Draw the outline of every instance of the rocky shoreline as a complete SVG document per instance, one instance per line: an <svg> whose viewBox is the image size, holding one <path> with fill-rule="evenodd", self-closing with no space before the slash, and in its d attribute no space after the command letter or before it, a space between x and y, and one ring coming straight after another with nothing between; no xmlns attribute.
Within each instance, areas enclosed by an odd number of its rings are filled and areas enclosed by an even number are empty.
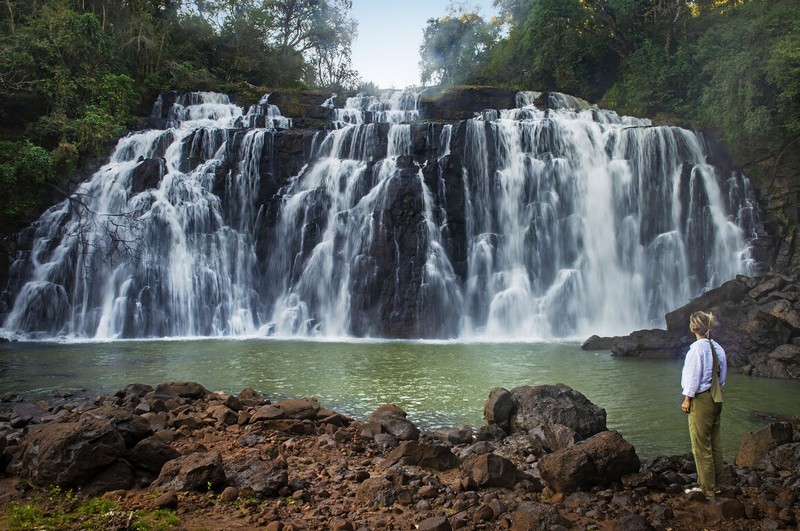
<svg viewBox="0 0 800 531"><path fill-rule="evenodd" d="M693 339L689 336L688 323L690 314L699 310L712 312L720 324L714 331L714 336L725 348L730 366L747 375L772 378L800 379L800 271L796 270L788 275L770 273L756 277L739 276L709 291L665 316L666 329L641 330L622 337L591 337L581 346L585 350L610 350L613 355L642 358L682 358Z"/></svg>
<svg viewBox="0 0 800 531"><path fill-rule="evenodd" d="M33 404L15 396L3 396L0 410L0 506L8 508L55 486L89 496L115 500L123 510L109 513L105 529L130 529L132 511L164 509L175 511L178 529L266 529L273 531L304 529L515 529L754 529L794 528L800 520L800 417L772 424L743 438L736 460L725 467L729 482L712 497L683 491L696 480L690 455L666 456L643 462L619 433L606 429L606 411L565 385L491 389L485 405L483 427L459 426L420 431L396 405L382 405L366 419L358 420L327 409L311 398L271 402L249 387L234 395L212 392L193 382L169 382L154 387L133 383L113 395L90 398L66 393ZM8 525L7 515L0 514L0 529Z"/></svg>

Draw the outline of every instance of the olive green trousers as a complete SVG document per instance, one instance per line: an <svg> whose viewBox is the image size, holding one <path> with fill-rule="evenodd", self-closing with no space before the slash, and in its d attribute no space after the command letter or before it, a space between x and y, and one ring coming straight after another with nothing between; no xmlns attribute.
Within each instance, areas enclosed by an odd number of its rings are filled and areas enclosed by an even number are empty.
<svg viewBox="0 0 800 531"><path fill-rule="evenodd" d="M724 469L722 444L720 430L720 422L723 403L714 403L709 391L695 396L692 400L688 419L692 450L696 466L699 485L706 490L711 490L722 484Z"/></svg>

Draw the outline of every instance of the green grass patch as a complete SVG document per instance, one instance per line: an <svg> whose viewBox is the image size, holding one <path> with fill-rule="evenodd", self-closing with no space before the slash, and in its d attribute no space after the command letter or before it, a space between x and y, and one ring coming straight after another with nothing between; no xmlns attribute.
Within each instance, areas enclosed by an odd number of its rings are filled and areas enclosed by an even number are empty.
<svg viewBox="0 0 800 531"><path fill-rule="evenodd" d="M60 531L64 530L103 531L110 529L129 529L133 531L170 531L179 525L180 521L174 511L162 509L149 511L145 510L127 511L122 509L117 501L95 497L81 500L73 491L56 487L37 493L31 500L24 502L12 502L0 510L0 521L5 521L10 531Z"/></svg>

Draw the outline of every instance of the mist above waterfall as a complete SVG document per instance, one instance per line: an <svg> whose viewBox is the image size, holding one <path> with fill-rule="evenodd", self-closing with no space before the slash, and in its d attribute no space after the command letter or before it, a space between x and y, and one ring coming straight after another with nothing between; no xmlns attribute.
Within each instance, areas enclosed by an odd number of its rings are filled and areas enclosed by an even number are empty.
<svg viewBox="0 0 800 531"><path fill-rule="evenodd" d="M27 230L31 249L18 255L5 296L8 308L3 331L23 336L97 338L252 335L415 338L476 338L533 340L620 333L663 324L663 315L698 294L754 267L749 248L760 219L748 178L708 164L710 151L701 135L676 127L653 127L648 121L615 115L567 95L518 93L516 108L484 110L471 119L445 123L420 113L417 94L395 90L382 96L332 97L323 104L330 118L326 130L293 129L293 122L265 97L246 112L221 94L193 93L156 101L153 112L165 128L136 132L120 140L108 162L69 199L51 208Z"/></svg>

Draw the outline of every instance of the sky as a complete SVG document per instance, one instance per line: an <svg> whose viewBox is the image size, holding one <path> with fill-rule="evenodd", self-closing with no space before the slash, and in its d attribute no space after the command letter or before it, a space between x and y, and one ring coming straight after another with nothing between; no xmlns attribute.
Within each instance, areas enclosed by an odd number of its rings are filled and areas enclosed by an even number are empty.
<svg viewBox="0 0 800 531"><path fill-rule="evenodd" d="M438 18L446 15L452 0L352 0L352 16L358 21L358 34L352 45L352 56L353 68L358 71L363 81L375 83L380 88L404 88L410 85L420 85L419 58L419 48L422 42L423 30L429 18ZM469 0L468 5L479 7L479 13L487 20L498 13L492 5L492 0Z"/></svg>

